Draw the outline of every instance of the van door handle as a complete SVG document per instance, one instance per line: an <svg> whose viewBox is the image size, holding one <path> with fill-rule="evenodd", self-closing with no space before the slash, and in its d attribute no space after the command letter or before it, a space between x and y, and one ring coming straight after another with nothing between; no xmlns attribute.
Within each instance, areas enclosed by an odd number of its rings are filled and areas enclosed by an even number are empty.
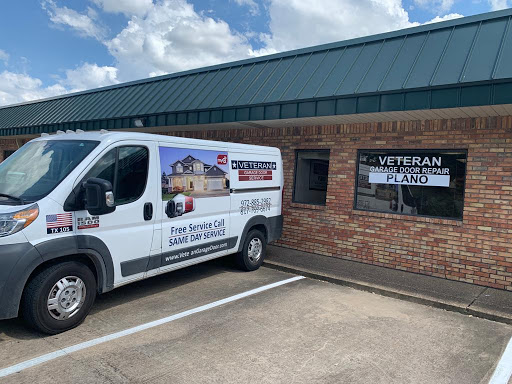
<svg viewBox="0 0 512 384"><path fill-rule="evenodd" d="M153 215L153 207L152 203L145 203L144 206L144 220L147 221L151 220Z"/></svg>

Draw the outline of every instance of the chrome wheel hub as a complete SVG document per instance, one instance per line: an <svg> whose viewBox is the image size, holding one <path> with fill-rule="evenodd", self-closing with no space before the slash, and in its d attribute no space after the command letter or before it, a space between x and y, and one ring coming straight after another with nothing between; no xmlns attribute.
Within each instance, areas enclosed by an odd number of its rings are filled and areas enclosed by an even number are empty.
<svg viewBox="0 0 512 384"><path fill-rule="evenodd" d="M68 276L59 280L50 291L47 302L47 309L52 317L57 320L65 320L77 314L85 301L86 293L86 288L84 282L79 278L75 276Z"/></svg>
<svg viewBox="0 0 512 384"><path fill-rule="evenodd" d="M262 241L258 238L253 238L250 242L248 248L248 257L252 264L253 263L257 263L261 257L262 253L263 247Z"/></svg>

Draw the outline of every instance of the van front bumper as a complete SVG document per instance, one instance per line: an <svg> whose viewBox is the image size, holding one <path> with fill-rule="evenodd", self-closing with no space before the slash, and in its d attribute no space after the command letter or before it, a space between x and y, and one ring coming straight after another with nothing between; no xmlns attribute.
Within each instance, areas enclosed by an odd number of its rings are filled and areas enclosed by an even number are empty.
<svg viewBox="0 0 512 384"><path fill-rule="evenodd" d="M43 262L41 256L34 246L27 242L24 243L0 245L0 320L17 317L21 298L25 285L33 270Z"/></svg>

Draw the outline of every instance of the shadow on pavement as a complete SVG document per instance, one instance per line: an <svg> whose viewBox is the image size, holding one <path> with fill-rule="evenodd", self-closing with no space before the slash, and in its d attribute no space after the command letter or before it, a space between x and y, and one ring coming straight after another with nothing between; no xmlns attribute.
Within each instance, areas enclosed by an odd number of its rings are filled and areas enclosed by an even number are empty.
<svg viewBox="0 0 512 384"><path fill-rule="evenodd" d="M222 258L199 264L132 283L118 288L102 295L98 295L89 316L128 302L153 295L168 290L220 274L225 273L246 273L239 270L236 265L232 256L227 256ZM5 320L0 321L0 349L5 336L20 340L28 340L40 338L50 337L33 330L28 327L20 317L15 319Z"/></svg>

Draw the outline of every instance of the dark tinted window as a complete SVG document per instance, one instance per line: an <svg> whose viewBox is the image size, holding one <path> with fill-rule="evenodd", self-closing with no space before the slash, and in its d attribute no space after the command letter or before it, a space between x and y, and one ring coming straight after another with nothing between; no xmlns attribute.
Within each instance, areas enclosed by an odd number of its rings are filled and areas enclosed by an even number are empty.
<svg viewBox="0 0 512 384"><path fill-rule="evenodd" d="M112 150L102 157L91 169L84 178L84 181L92 177L96 178L100 178L109 181L114 187L114 179L116 160L117 152L117 148Z"/></svg>
<svg viewBox="0 0 512 384"><path fill-rule="evenodd" d="M294 185L293 201L299 203L325 205L326 199L328 179L329 157L329 150L298 150L296 153L296 165Z"/></svg>
<svg viewBox="0 0 512 384"><path fill-rule="evenodd" d="M15 150L4 150L3 157L4 161L6 159L13 154L14 154Z"/></svg>
<svg viewBox="0 0 512 384"><path fill-rule="evenodd" d="M137 200L144 192L146 184L148 169L148 150L143 147L119 147L118 166L116 177L116 186L114 190L115 199L117 204L125 204Z"/></svg>
<svg viewBox="0 0 512 384"><path fill-rule="evenodd" d="M467 155L466 151L401 151L386 150L382 151L358 151L358 173L356 189L356 208L364 210L458 219L462 219L463 211L463 202Z"/></svg>
<svg viewBox="0 0 512 384"><path fill-rule="evenodd" d="M126 204L135 201L143 194L146 184L148 172L148 164L149 160L147 147L120 147L112 150L102 157L87 174L84 180L93 177L101 178L110 181L113 187L116 205Z"/></svg>

